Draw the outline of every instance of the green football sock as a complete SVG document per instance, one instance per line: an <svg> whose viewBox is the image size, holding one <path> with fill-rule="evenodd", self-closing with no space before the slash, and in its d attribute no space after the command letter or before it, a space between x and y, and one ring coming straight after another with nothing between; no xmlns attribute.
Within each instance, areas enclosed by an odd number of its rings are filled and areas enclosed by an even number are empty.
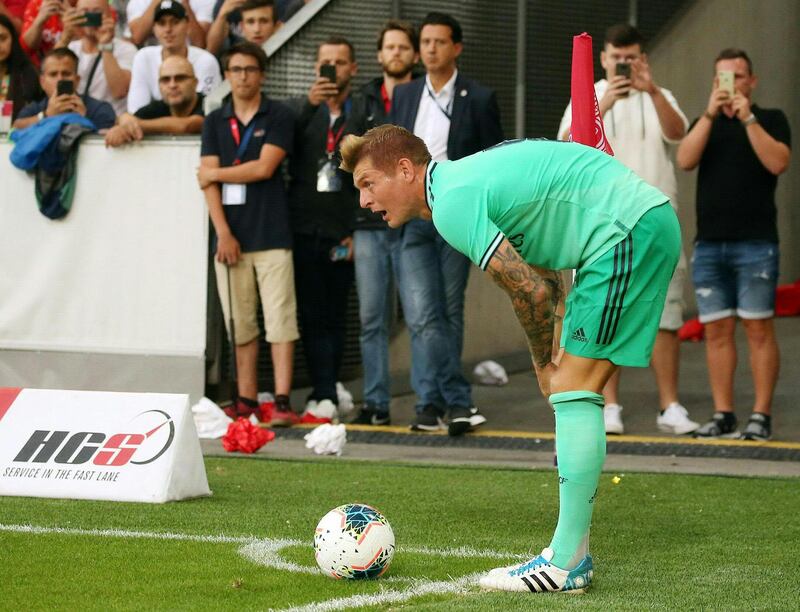
<svg viewBox="0 0 800 612"><path fill-rule="evenodd" d="M603 412L603 396L589 391L571 391L551 395L549 399L555 411L556 431L556 451L558 464L560 505L558 522L550 547L554 552L553 565L563 569L572 569L578 564L586 552L593 505L606 452L606 442Z"/></svg>

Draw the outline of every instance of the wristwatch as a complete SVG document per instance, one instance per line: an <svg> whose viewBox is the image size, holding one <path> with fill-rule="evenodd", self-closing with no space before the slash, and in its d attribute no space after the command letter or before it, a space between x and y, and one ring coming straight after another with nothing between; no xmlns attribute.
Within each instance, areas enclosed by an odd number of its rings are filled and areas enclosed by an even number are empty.
<svg viewBox="0 0 800 612"><path fill-rule="evenodd" d="M756 116L752 113L751 112L750 116L743 120L741 122L743 126L747 127L753 124L758 122L758 120Z"/></svg>
<svg viewBox="0 0 800 612"><path fill-rule="evenodd" d="M37 117L37 121L40 121L44 119L45 117L45 115L44 111L40 111L36 116Z"/></svg>
<svg viewBox="0 0 800 612"><path fill-rule="evenodd" d="M98 48L101 53L104 52L113 52L114 48L114 44L113 41L111 42L102 44L98 44Z"/></svg>

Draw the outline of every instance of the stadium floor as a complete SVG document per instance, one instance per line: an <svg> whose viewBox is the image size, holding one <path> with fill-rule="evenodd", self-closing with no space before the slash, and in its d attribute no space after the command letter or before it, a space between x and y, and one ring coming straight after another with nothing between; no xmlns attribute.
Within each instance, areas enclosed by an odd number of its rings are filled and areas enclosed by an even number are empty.
<svg viewBox="0 0 800 612"><path fill-rule="evenodd" d="M782 370L776 390L773 411L773 438L770 442L758 443L735 440L698 441L686 436L667 436L657 430L655 420L658 397L652 374L645 369L626 369L623 373L621 392L626 435L609 437L606 470L616 470L778 476L800 476L800 318L776 319ZM347 457L370 460L463 463L495 463L509 465L544 467L553 465L553 418L551 410L539 393L526 355L514 355L499 360L509 372L509 384L499 387L473 386L473 399L489 421L477 432L458 439L451 439L445 434L417 434L408 431L407 425L413 417L414 397L409 391L406 375L393 379L392 427L348 426ZM683 343L680 378L680 397L694 421L705 422L712 411L705 361L705 346L701 343ZM739 356L736 387L737 412L741 427L748 416L753 399L752 383L747 365L747 346L740 328L737 337ZM303 427L278 432L278 438L259 452L276 457L311 457L310 452L303 447ZM224 453L218 441L203 441L206 454ZM358 402L363 381L356 380L346 383ZM292 394L294 406L303 405L308 390L300 389Z"/></svg>

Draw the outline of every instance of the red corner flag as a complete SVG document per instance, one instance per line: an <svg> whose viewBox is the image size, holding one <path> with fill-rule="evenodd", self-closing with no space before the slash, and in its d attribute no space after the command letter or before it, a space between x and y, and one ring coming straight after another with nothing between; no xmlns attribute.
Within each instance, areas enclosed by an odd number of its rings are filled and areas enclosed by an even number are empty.
<svg viewBox="0 0 800 612"><path fill-rule="evenodd" d="M594 89L592 37L585 32L573 38L572 72L571 83L572 117L570 132L570 137L572 141L597 148L613 156L613 151L605 136L602 119Z"/></svg>

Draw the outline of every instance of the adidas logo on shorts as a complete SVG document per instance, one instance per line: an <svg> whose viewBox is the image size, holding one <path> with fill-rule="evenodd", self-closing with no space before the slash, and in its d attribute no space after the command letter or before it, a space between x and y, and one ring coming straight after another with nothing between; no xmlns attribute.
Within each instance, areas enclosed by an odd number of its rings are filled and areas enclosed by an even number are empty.
<svg viewBox="0 0 800 612"><path fill-rule="evenodd" d="M581 342L587 342L587 338L585 334L583 327L579 328L572 334L571 338L574 340Z"/></svg>

